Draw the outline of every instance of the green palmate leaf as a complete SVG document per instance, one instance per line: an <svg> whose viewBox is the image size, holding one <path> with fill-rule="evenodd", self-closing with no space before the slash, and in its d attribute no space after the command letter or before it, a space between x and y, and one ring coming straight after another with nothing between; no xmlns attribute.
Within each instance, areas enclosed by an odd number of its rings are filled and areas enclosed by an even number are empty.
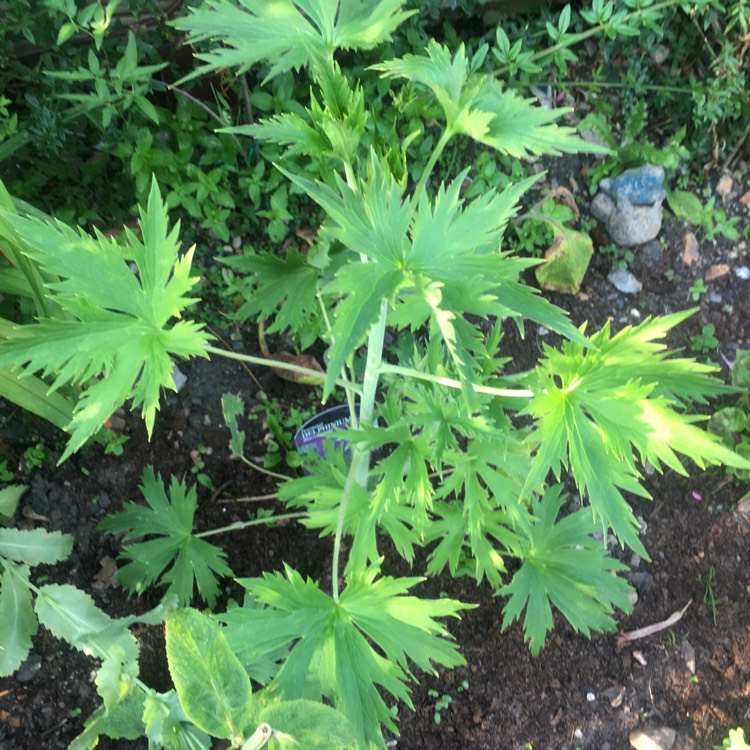
<svg viewBox="0 0 750 750"><path fill-rule="evenodd" d="M338 603L321 591L314 583L287 567L285 577L280 574L265 574L262 579L247 579L240 581L258 601L272 610L249 609L235 610L229 628L231 638L258 642L257 649L291 645L291 650L274 682L284 698L319 700L325 696L353 725L359 747L384 747L380 724L394 731L393 717L376 686L410 706L406 684L411 660L421 668L433 671L432 661L447 667L463 663L454 645L434 618L454 615L467 606L452 600L422 600L405 594L421 579L376 578L377 568L372 568L361 576L352 576ZM379 650L374 649L368 640L372 640Z"/></svg>
<svg viewBox="0 0 750 750"><path fill-rule="evenodd" d="M501 83L486 76L472 73L463 44L452 57L448 48L432 40L427 44L427 55L407 55L402 58L372 66L387 76L405 78L429 88L443 109L449 134L464 134L511 156L519 158L532 154L549 154L558 155L562 152L605 152L606 150L580 140L573 129L556 125L556 121L570 109L546 110L532 104L533 100L523 100L510 90L504 90Z"/></svg>
<svg viewBox="0 0 750 750"><path fill-rule="evenodd" d="M592 537L597 528L588 512L581 510L556 520L565 498L559 486L548 490L542 499L533 498L531 512L516 528L523 539L522 567L499 593L511 596L504 609L503 630L519 617L525 609L523 625L525 636L534 655L543 647L547 634L553 627L551 604L559 609L576 631L589 635L591 631L615 630L613 615L616 607L628 613L633 609L628 597L629 585L612 572L626 570L626 566L608 557L603 546Z"/></svg>
<svg viewBox="0 0 750 750"><path fill-rule="evenodd" d="M132 397L134 406L141 406L147 429L151 432L162 386L174 389L172 357L206 356L203 348L209 338L196 323L181 320L168 328L167 323L194 300L186 295L197 279L189 275L192 251L178 258L177 226L169 232L166 210L154 180L146 209L140 213L141 240L126 229L129 246L124 249L100 235L94 238L59 224L3 213L4 220L14 228L22 239L22 252L48 272L63 280L49 284L54 302L66 313L67 319L46 319L21 329L26 335L0 342L0 367L24 367L24 372L54 374L54 389L68 383L86 385L93 377L107 375L89 386L76 406L69 428L71 438L61 460L77 450L121 404ZM134 274L127 262L133 261L139 275Z"/></svg>
<svg viewBox="0 0 750 750"><path fill-rule="evenodd" d="M268 252L223 259L224 263L247 274L250 285L242 291L246 301L236 314L240 319L255 318L272 318L272 324L267 328L268 333L283 333L290 331L295 335L303 335L318 313L318 305L316 297L318 272L308 261L306 256L290 248L282 260Z"/></svg>
<svg viewBox="0 0 750 750"><path fill-rule="evenodd" d="M200 596L213 607L219 591L217 576L231 576L232 572L226 562L226 555L221 549L193 535L193 521L197 506L197 495L195 485L189 489L173 476L168 499L161 479L149 465L143 473L141 490L149 507L130 502L125 504L123 511L112 515L102 521L99 527L111 533L127 532L122 540L126 545L121 557L129 562L118 571L118 579L129 590L141 593L146 587L155 583L168 584L168 593L176 594L179 604L189 604L196 584ZM149 536L156 537L145 541L135 541Z"/></svg>
<svg viewBox="0 0 750 750"><path fill-rule="evenodd" d="M190 15L173 22L178 29L190 32L192 40L219 40L223 46L209 53L200 53L195 56L206 63L194 75L207 71L236 67L244 70L261 61L271 62L267 79L285 71L307 65L317 58L330 56L336 49L368 49L390 38L390 33L413 13L402 10L405 0L351 0L345 3L333 0L243 0L241 8L225 0L210 0L200 8L192 8Z"/></svg>
<svg viewBox="0 0 750 750"><path fill-rule="evenodd" d="M206 615L191 609L181 609L168 613L166 620L166 646L170 672L182 707L188 717L202 730L212 736L229 739L234 743L242 739L245 727L254 719L250 714L251 685L246 672L232 651L219 625Z"/></svg>
<svg viewBox="0 0 750 750"><path fill-rule="evenodd" d="M567 342L559 353L549 348L531 380L534 396L525 412L536 418L536 428L530 441L539 445L524 489L532 489L545 479L550 468L558 478L563 466L569 466L579 486L586 491L594 512L625 542L641 554L646 554L637 536L637 524L632 511L622 495L622 489L648 498L641 485L636 460L647 461L660 471L662 462L680 473L686 473L675 452L690 456L700 467L720 463L743 468L746 462L721 444L717 438L692 425L700 418L676 412L681 399L705 401L707 396L726 391L726 386L707 375L715 369L683 358L669 358L665 346L654 342L686 315L681 313L661 319L648 320L636 328L627 328L611 338L608 325L590 340L596 348L585 349L577 343Z"/></svg>
<svg viewBox="0 0 750 750"><path fill-rule="evenodd" d="M41 564L52 564L64 559L69 555L72 549L73 539L71 535L58 532L48 532L44 529L22 530L7 528L0 528L0 557L25 563L30 566L35 566Z"/></svg>
<svg viewBox="0 0 750 750"><path fill-rule="evenodd" d="M8 676L16 670L27 656L32 644L31 639L38 629L37 619L33 611L31 590L29 584L29 569L27 565L17 565L9 561L5 561L0 596L0 676Z"/></svg>
<svg viewBox="0 0 750 750"><path fill-rule="evenodd" d="M137 663L138 651L137 642L128 629L127 622L110 618L107 614L97 607L93 599L87 594L69 585L52 584L43 586L38 591L35 608L40 623L56 636L66 641L71 645L87 654L103 659L109 658L114 649L120 656L121 662Z"/></svg>

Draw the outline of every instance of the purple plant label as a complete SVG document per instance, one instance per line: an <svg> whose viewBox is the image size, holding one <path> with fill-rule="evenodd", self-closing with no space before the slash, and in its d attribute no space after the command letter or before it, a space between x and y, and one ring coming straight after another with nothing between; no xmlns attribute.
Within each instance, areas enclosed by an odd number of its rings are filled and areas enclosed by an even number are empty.
<svg viewBox="0 0 750 750"><path fill-rule="evenodd" d="M340 405L326 410L306 421L295 435L294 440L297 449L300 454L312 451L316 452L320 457L325 458L325 441L327 436L339 429L346 429L350 424L350 414L348 405ZM344 439L336 441L337 445L349 443ZM346 446L344 453L348 455L350 451Z"/></svg>

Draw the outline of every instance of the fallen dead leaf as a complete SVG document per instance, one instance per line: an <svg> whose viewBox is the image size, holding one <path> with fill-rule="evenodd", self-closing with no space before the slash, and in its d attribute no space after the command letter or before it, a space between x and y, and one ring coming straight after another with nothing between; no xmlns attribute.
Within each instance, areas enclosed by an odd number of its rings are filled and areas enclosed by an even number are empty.
<svg viewBox="0 0 750 750"><path fill-rule="evenodd" d="M721 277L729 273L730 267L726 264L718 264L710 267L707 271L705 275L705 281L711 281Z"/></svg>
<svg viewBox="0 0 750 750"><path fill-rule="evenodd" d="M100 560L101 570L94 576L94 580L92 587L96 589L119 588L119 583L116 577L117 569L116 561L111 556L106 556Z"/></svg>
<svg viewBox="0 0 750 750"><path fill-rule="evenodd" d="M325 372L321 366L313 356L305 353L294 355L288 352L269 353L265 357L273 360L306 368L309 370L314 370L321 373L319 378L309 374L297 372L280 368L271 368L276 375L285 380L303 384L318 384L323 383Z"/></svg>
<svg viewBox="0 0 750 750"><path fill-rule="evenodd" d="M742 195L739 200L739 202L743 205L748 205L750 202L750 191L748 191Z"/></svg>
<svg viewBox="0 0 750 750"><path fill-rule="evenodd" d="M572 192L564 187L560 186L553 189L545 198L552 198L556 202L567 206L574 212L576 222L580 215L580 213Z"/></svg>
<svg viewBox="0 0 750 750"><path fill-rule="evenodd" d="M700 260L699 245L694 233L690 232L685 234L683 241L684 245L682 260L685 265L689 266Z"/></svg>

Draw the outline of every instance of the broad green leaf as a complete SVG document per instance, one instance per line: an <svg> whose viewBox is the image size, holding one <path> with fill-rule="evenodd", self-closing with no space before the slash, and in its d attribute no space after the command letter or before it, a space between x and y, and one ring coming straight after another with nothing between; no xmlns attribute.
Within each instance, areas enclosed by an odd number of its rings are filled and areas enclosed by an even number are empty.
<svg viewBox="0 0 750 750"><path fill-rule="evenodd" d="M197 504L196 486L188 488L173 476L168 499L162 479L154 473L153 467L147 466L143 473L141 490L148 504L144 506L131 502L126 503L121 512L110 515L100 523L100 528L111 533L127 532L123 538L124 547L121 558L129 562L118 571L118 578L126 589L139 593L152 584L168 585L168 594L175 594L180 605L189 604L196 586L201 597L213 607L219 592L217 576L232 576L224 551L193 534L193 525Z"/></svg>
<svg viewBox="0 0 750 750"><path fill-rule="evenodd" d="M378 685L395 698L410 705L406 682L410 676L409 661L434 672L433 661L444 666L454 666L463 662L454 644L446 638L447 632L432 618L455 615L468 606L449 599L430 601L404 594L421 579L376 578L377 568L371 568L365 574L351 577L337 604L315 584L287 567L286 575L266 573L262 579L246 579L240 581L258 601L275 611L252 609L235 610L231 626L233 639L257 640L262 648L291 646L291 650L274 682L285 699L330 699L352 724L360 747L382 746L381 724L394 732L395 727L391 713L378 690ZM367 638L373 641L378 650L374 649Z"/></svg>
<svg viewBox="0 0 750 750"><path fill-rule="evenodd" d="M345 4L334 0L244 0L241 8L225 0L210 0L199 8L191 8L191 14L174 22L177 29L190 32L192 41L217 40L222 45L211 52L196 54L197 58L205 63L196 73L234 67L246 70L258 62L267 61L271 63L266 80L286 71L309 64L317 58L327 58L337 49L369 49L390 38L390 33L415 11L403 11L404 0L348 0Z"/></svg>
<svg viewBox="0 0 750 750"><path fill-rule="evenodd" d="M140 406L150 435L162 387L175 388L172 377L173 357L206 356L204 346L209 338L199 324L181 320L168 328L169 319L179 316L186 306L195 301L186 295L197 279L190 276L191 251L178 258L177 226L169 231L166 208L153 181L146 210L141 210L140 224L142 240L126 229L127 249L100 235L94 238L58 223L49 223L4 212L1 219L13 227L21 239L23 253L61 281L49 283L53 301L67 314L66 319L45 319L21 329L26 335L0 342L0 368L11 366L30 374L38 372L54 376L54 390L67 383L85 385L93 378L106 375L87 387L74 409L74 416L67 428L72 434L61 461L83 445L118 407L132 397L134 407ZM139 275L134 274L127 261L134 262Z"/></svg>
<svg viewBox="0 0 750 750"><path fill-rule="evenodd" d="M667 201L670 208L677 218L685 220L692 224L700 224L703 216L704 210L700 201L692 192L676 190L678 191L667 191Z"/></svg>
<svg viewBox="0 0 750 750"><path fill-rule="evenodd" d="M147 693L136 684L131 683L122 693L118 700L108 708L103 705L96 709L86 721L84 731L70 743L67 750L92 750L99 745L99 736L104 735L116 740L121 739L136 740L143 735L144 727L142 718Z"/></svg>
<svg viewBox="0 0 750 750"><path fill-rule="evenodd" d="M29 568L25 565L17 565L9 561L5 561L0 596L0 676L8 676L16 670L27 656L32 644L31 638L37 633L38 624L32 605L32 595L29 583Z"/></svg>
<svg viewBox="0 0 750 750"><path fill-rule="evenodd" d="M41 564L53 564L67 558L72 549L73 537L58 531L50 532L40 528L31 530L21 530L10 528L0 528L0 556L9 559L23 562L32 567Z"/></svg>
<svg viewBox="0 0 750 750"><path fill-rule="evenodd" d="M27 490L29 486L23 485L10 485L0 489L0 515L10 518L15 514L20 498Z"/></svg>
<svg viewBox="0 0 750 750"><path fill-rule="evenodd" d="M545 254L545 263L535 269L535 273L537 280L543 289L576 294L579 289L593 253L593 244L591 238L587 235L565 227L557 227L559 233L555 237L552 245Z"/></svg>
<svg viewBox="0 0 750 750"><path fill-rule="evenodd" d="M330 707L314 701L299 699L287 701L280 700L257 712L257 721L269 724L273 730L273 735L269 743L269 748L281 750L296 750L301 747L307 750L344 750L356 747L356 740L351 724L342 713Z"/></svg>
<svg viewBox="0 0 750 750"><path fill-rule="evenodd" d="M240 662L231 650L219 625L206 615L191 609L179 609L168 613L166 621L166 646L170 672L182 707L188 717L201 729L211 736L228 739L234 742L242 738L243 731L250 719L249 713L251 690L250 681Z"/></svg>
<svg viewBox="0 0 750 750"><path fill-rule="evenodd" d="M145 734L150 744L156 747L163 747L167 750L208 750L211 746L211 741L208 735L196 727L188 718L181 706L176 692L172 690L164 694L150 693L145 700L143 716L143 722L145 726Z"/></svg>
<svg viewBox="0 0 750 750"><path fill-rule="evenodd" d="M116 649L123 662L137 662L138 648L136 640L122 621L112 619L96 605L93 599L86 593L69 585L50 584L40 587L36 598L35 609L39 622L57 637L66 641L72 646L90 655L105 659L110 655L112 649Z"/></svg>
<svg viewBox="0 0 750 750"><path fill-rule="evenodd" d="M608 557L603 546L592 537L597 528L588 512L580 510L556 520L565 499L558 485L548 490L542 498L534 498L530 515L519 526L518 533L525 538L521 567L500 593L511 596L504 609L503 631L526 610L523 622L524 633L533 655L537 655L553 625L551 605L559 609L576 631L589 636L592 631L612 631L616 626L613 616L616 607L627 613L632 610L627 582L612 573L628 569L623 564Z"/></svg>

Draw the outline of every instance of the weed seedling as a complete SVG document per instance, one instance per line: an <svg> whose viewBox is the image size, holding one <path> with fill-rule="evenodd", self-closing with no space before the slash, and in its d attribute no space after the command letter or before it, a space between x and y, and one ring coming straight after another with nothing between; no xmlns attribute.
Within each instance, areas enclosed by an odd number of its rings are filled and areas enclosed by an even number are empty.
<svg viewBox="0 0 750 750"><path fill-rule="evenodd" d="M438 691L430 689L427 694L432 698L436 699L434 706L434 723L438 725L442 722L441 712L448 709L452 702L452 697L446 694L440 695Z"/></svg>
<svg viewBox="0 0 750 750"><path fill-rule="evenodd" d="M693 284L690 288L689 291L690 298L695 302L699 301L699 300L703 295L707 294L708 290L703 279L699 277Z"/></svg>
<svg viewBox="0 0 750 750"><path fill-rule="evenodd" d="M717 609L721 602L715 595L713 584L715 577L715 570L712 565L709 570L708 578L705 582L705 588L703 602L711 611L712 615L712 619L715 627L717 620L717 616L716 615ZM704 582L700 573L695 578L700 582Z"/></svg>
<svg viewBox="0 0 750 750"><path fill-rule="evenodd" d="M712 324L707 324L701 328L701 334L690 337L690 347L692 351L697 352L706 353L718 347L720 342L715 336L715 326Z"/></svg>

